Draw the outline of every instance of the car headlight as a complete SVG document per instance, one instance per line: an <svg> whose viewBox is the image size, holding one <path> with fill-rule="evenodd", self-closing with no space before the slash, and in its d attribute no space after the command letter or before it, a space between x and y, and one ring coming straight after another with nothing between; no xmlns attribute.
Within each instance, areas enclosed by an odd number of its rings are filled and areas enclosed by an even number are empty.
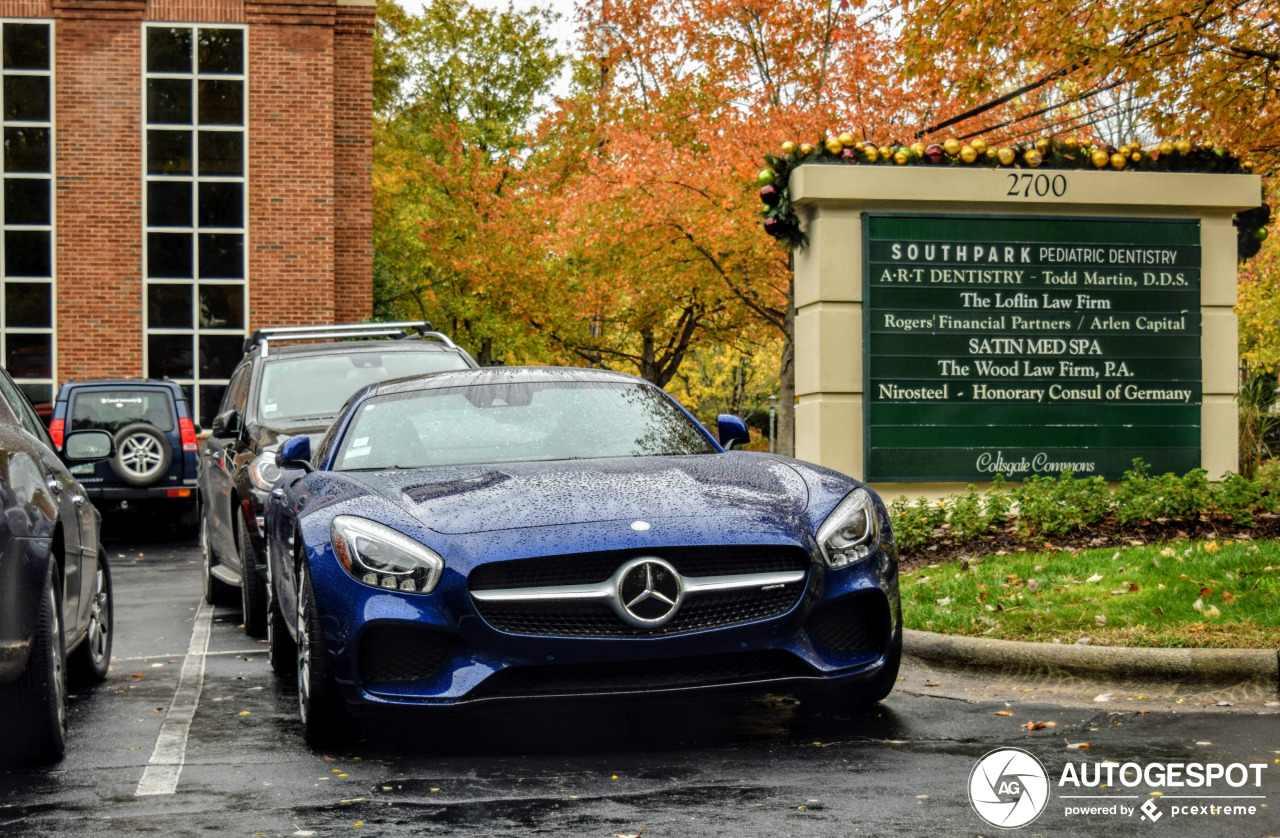
<svg viewBox="0 0 1280 838"><path fill-rule="evenodd" d="M844 567L867 558L880 544L880 519L871 495L866 489L856 489L844 498L830 514L817 531L817 541L827 563L832 568Z"/></svg>
<svg viewBox="0 0 1280 838"><path fill-rule="evenodd" d="M358 581L374 587L413 593L430 593L436 588L444 568L443 558L430 549L390 527L356 516L343 515L335 517L331 525L331 543L341 564Z"/></svg>
<svg viewBox="0 0 1280 838"><path fill-rule="evenodd" d="M251 482L259 489L265 491L270 491L283 472L275 462L275 449L271 448L264 451L252 460L249 467L249 474Z"/></svg>

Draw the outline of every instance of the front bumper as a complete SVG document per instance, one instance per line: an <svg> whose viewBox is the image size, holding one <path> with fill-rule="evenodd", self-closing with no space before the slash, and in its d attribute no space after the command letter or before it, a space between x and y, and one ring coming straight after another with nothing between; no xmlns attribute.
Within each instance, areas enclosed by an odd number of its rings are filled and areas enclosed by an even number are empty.
<svg viewBox="0 0 1280 838"><path fill-rule="evenodd" d="M817 563L811 567L803 594L793 608L777 617L676 635L616 638L517 635L496 630L478 614L463 575L448 569L436 593L424 596L378 590L351 579L328 551L311 557L312 580L335 676L347 702L357 713L392 706L457 706L512 699L653 695L848 686L875 678L902 639L896 561L881 551L854 567L831 571ZM868 630L849 643L838 618L865 621Z"/></svg>

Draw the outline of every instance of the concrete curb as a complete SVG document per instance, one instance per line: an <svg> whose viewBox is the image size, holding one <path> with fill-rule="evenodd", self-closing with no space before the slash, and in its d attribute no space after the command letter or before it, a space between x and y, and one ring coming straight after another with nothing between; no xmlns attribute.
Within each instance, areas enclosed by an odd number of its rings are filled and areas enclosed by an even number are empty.
<svg viewBox="0 0 1280 838"><path fill-rule="evenodd" d="M982 670L1017 676L1065 676L1103 681L1174 682L1183 687L1249 687L1280 694L1280 657L1275 650L1135 648L1069 645L963 637L905 629L903 654L934 667Z"/></svg>

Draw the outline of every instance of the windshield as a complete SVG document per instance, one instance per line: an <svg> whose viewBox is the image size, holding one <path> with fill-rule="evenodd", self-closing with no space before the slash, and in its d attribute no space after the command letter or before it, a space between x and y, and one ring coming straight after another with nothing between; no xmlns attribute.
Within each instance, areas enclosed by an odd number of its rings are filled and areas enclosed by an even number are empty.
<svg viewBox="0 0 1280 838"><path fill-rule="evenodd" d="M171 395L167 391L156 389L139 389L124 391L92 390L75 394L71 410L71 430L102 429L115 433L129 425L140 422L148 423L163 431L170 431L174 427Z"/></svg>
<svg viewBox="0 0 1280 838"><path fill-rule="evenodd" d="M702 432L668 397L655 387L633 384L580 382L542 382L445 388L375 397L362 404L343 440L336 466L337 470L400 468L592 458L703 454L715 453L715 449Z"/></svg>
<svg viewBox="0 0 1280 838"><path fill-rule="evenodd" d="M461 355L451 352L419 351L361 352L296 357L272 361L265 365L259 390L259 415L265 423L283 423L311 420L332 420L353 393L366 386L390 379L468 368Z"/></svg>

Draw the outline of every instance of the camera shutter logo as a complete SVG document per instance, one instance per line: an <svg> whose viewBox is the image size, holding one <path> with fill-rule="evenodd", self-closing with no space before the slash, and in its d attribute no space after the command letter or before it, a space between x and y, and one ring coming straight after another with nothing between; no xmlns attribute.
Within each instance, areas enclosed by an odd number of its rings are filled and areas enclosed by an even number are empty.
<svg viewBox="0 0 1280 838"><path fill-rule="evenodd" d="M1047 772L1037 758L1028 752L1017 748L1001 748L990 752L980 759L971 772L968 791L971 803L976 813L986 822L996 827L1012 829L1024 826L1035 820L1044 810L1048 801L1050 787Z"/></svg>

